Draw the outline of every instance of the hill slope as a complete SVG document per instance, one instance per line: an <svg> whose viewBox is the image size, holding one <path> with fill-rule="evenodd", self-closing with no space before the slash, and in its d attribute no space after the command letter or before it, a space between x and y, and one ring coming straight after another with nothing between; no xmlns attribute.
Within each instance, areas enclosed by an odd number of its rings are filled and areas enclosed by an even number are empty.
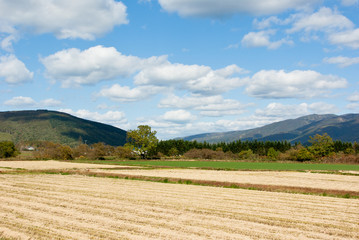
<svg viewBox="0 0 359 240"><path fill-rule="evenodd" d="M236 131L216 133L211 133L189 136L184 138L184 140L194 140L203 142L204 141L212 143L219 142L230 142L238 140L282 141L286 140L292 142L292 143L297 142L305 143L309 140L309 136L313 136L316 134L322 134L327 133L335 140L347 141L350 142L359 141L359 114L349 114L340 116L334 115L314 115L316 114L293 119L286 120L274 123L258 128L240 131Z"/></svg>
<svg viewBox="0 0 359 240"><path fill-rule="evenodd" d="M0 112L0 140L10 140L15 142L34 141L43 140L55 142L63 144L74 145L78 143L80 138L88 144L100 142L110 145L116 146L123 145L126 140L126 131L112 126L79 118L73 116L62 112L42 110L38 110L36 111L22 111Z"/></svg>

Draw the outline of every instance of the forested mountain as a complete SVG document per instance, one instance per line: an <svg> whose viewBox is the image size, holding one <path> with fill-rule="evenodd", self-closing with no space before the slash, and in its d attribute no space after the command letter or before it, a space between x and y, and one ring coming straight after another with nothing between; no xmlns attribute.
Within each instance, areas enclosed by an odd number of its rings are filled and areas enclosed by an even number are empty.
<svg viewBox="0 0 359 240"><path fill-rule="evenodd" d="M238 140L280 141L286 140L292 143L298 142L305 143L309 140L309 136L313 136L316 134L322 134L327 133L335 140L339 140L347 142L352 142L356 141L359 142L359 114L348 114L339 116L330 114L331 115L317 115L315 114L293 119L286 120L274 123L261 127L247 130L215 133L209 133L185 137L184 140L195 140L201 142L205 141L210 143L223 142L230 142Z"/></svg>
<svg viewBox="0 0 359 240"><path fill-rule="evenodd" d="M34 111L18 111L0 112L0 140L8 140L16 143L32 141L50 141L63 144L74 145L78 144L81 141L88 144L102 142L108 145L117 146L125 144L126 138L126 131L112 126L75 117L65 113L55 111L41 110Z"/></svg>

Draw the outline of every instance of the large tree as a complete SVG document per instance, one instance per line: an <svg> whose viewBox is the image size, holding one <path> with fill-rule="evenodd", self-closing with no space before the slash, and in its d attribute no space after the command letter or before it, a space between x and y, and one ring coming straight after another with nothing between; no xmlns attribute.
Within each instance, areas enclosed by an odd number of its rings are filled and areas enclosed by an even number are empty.
<svg viewBox="0 0 359 240"><path fill-rule="evenodd" d="M147 125L141 125L135 130L129 130L127 133L127 144L137 152L141 157L142 158L148 158L153 157L156 153L156 149L158 141L157 137L155 136L157 132L155 131L151 131L151 127Z"/></svg>

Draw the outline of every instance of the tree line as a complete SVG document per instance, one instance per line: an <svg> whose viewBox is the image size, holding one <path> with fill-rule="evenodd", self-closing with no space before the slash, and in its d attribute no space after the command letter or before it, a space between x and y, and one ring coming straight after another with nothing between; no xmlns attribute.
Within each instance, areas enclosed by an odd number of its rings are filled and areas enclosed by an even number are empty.
<svg viewBox="0 0 359 240"><path fill-rule="evenodd" d="M304 146L299 143L293 145L287 141L259 141L239 140L232 142L224 142L214 143L191 141L187 141L180 139L163 140L159 141L156 136L156 131L152 131L151 127L144 125L140 125L137 129L128 131L127 134L127 143L123 146L116 147L107 145L103 143L99 143L88 145L81 142L75 147L71 147L57 143L45 141L33 143L36 150L32 153L35 159L59 159L63 160L80 159L139 159L179 158L200 159L216 159L245 160L267 160L300 161L323 160L337 162L350 162L359 163L359 144L349 142L335 141L327 134L320 135L318 134L310 138L308 146ZM14 157L19 153L12 142L0 142L0 158Z"/></svg>

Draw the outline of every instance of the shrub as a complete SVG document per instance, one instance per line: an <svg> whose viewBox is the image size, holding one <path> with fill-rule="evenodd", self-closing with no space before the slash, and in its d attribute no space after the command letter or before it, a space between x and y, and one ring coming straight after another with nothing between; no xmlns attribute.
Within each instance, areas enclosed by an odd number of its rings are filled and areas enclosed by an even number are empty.
<svg viewBox="0 0 359 240"><path fill-rule="evenodd" d="M185 158L194 159L226 159L228 155L226 154L222 151L212 151L214 150L203 148L205 149L192 149L185 153L184 156Z"/></svg>
<svg viewBox="0 0 359 240"><path fill-rule="evenodd" d="M256 158L256 156L251 149L247 149L249 150L244 150L239 153L238 155L239 159L246 160L252 160Z"/></svg>
<svg viewBox="0 0 359 240"><path fill-rule="evenodd" d="M272 147L268 149L267 157L272 160L277 160L279 156L279 152L277 151Z"/></svg>
<svg viewBox="0 0 359 240"><path fill-rule="evenodd" d="M314 156L308 149L301 146L296 147L298 148L293 148L279 155L279 159L285 161L285 160L296 161L302 161L300 162L314 160L315 158Z"/></svg>
<svg viewBox="0 0 359 240"><path fill-rule="evenodd" d="M133 157L134 157L133 151L128 147L120 146L119 146L115 148L114 153L116 157L123 158L129 158L129 159Z"/></svg>
<svg viewBox="0 0 359 240"><path fill-rule="evenodd" d="M0 142L0 158L5 158L14 157L18 155L18 151L17 151L13 142L9 141L4 141Z"/></svg>

